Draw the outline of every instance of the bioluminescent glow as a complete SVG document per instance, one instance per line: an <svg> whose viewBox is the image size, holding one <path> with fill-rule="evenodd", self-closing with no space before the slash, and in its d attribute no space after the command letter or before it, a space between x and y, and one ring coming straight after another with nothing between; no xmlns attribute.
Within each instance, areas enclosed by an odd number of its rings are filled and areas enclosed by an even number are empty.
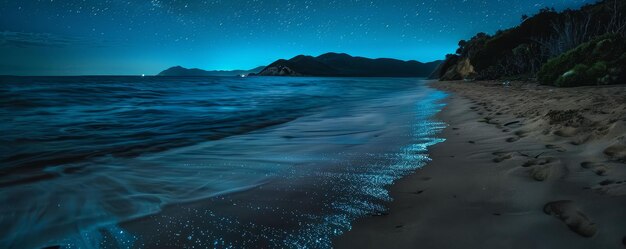
<svg viewBox="0 0 626 249"><path fill-rule="evenodd" d="M435 135L445 125L429 119L442 108L443 93L427 88L419 79L255 78L215 78L208 82L201 79L109 78L102 82L93 82L93 78L75 78L62 82L48 82L40 78L23 78L8 87L3 101L24 104L10 109L14 120L0 124L8 140L18 141L3 154L4 167L14 172L1 177L0 202L15 204L0 206L0 225L5 228L0 244L4 247L38 247L59 245L67 248L172 247L240 247L264 245L271 247L329 247L332 238L349 230L354 219L384 211L384 202L391 201L385 186L428 162L427 146L443 141Z"/></svg>

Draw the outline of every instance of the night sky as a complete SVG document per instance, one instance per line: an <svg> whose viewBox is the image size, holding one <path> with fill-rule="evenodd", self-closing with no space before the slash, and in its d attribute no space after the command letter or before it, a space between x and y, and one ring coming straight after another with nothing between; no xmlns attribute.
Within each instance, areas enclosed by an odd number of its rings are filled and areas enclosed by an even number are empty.
<svg viewBox="0 0 626 249"><path fill-rule="evenodd" d="M455 51L458 40L468 38L478 32L492 32L519 24L522 14L534 14L542 7L573 8L596 0L440 0L418 1L382 0L347 0L343 1L315 0L137 0L133 1L113 0L0 0L0 74L27 75L100 75L109 74L124 75L155 74L168 67L177 65L207 69L246 69L268 64L279 58L290 58L299 54L318 55L330 51L368 57L383 57L429 61L443 58L445 54Z"/></svg>

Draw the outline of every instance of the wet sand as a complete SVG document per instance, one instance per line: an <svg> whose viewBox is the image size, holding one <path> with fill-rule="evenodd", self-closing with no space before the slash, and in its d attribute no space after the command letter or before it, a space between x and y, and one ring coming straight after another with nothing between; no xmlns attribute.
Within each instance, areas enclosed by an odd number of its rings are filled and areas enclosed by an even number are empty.
<svg viewBox="0 0 626 249"><path fill-rule="evenodd" d="M560 89L528 83L511 83L508 87L498 82L435 82L431 86L452 93L447 100L448 105L436 118L450 124L441 135L448 140L429 149L433 161L415 173L396 182L390 189L393 199L386 215L364 218L355 223L352 230L334 241L336 248L626 248L626 90L626 86L590 87Z"/></svg>
<svg viewBox="0 0 626 249"><path fill-rule="evenodd" d="M342 103L341 107L323 109L315 114L305 116L284 124L253 132L216 141L212 141L168 152L181 158L201 158L204 163L215 167L224 161L225 169L219 174L241 176L240 171L233 175L232 166L256 166L256 170L266 170L267 181L255 187L195 201L168 205L153 214L120 225L126 233L138 237L135 244L143 248L330 248L332 240L338 233L348 230L351 222L365 213L382 212L385 207L381 205L390 199L384 187L392 181L408 174L425 163L425 146L441 140L431 136L444 127L441 123L427 122L430 117L439 111L444 94L429 88L418 81L418 87L373 96L356 101ZM256 176L259 171L248 171Z"/></svg>

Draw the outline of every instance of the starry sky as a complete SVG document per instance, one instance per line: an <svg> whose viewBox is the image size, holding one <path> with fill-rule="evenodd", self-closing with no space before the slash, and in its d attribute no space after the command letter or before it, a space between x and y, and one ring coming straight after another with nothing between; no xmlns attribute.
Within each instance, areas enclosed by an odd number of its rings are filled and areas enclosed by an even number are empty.
<svg viewBox="0 0 626 249"><path fill-rule="evenodd" d="M577 7L596 0L335 0L74 0L0 0L0 74L23 75L124 75L155 74L168 67L176 65L206 69L246 69L268 64L279 58L290 58L299 54L318 55L327 52L344 52L354 55L377 58L383 57L407 60L412 59L425 62L443 58L445 54L454 52L460 39L466 39L478 32L490 33L519 24L522 14L533 14L543 7L553 7L558 10Z"/></svg>

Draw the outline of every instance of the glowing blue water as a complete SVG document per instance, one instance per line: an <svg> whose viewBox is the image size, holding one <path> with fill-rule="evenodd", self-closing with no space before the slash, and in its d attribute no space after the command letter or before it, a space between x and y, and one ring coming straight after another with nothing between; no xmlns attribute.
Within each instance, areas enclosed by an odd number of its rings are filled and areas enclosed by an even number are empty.
<svg viewBox="0 0 626 249"><path fill-rule="evenodd" d="M254 247L330 248L332 238L348 230L356 218L384 211L384 202L391 200L384 186L424 165L428 161L427 146L443 141L434 136L445 124L431 121L432 116L442 108L443 93L427 88L419 79L299 78L264 78L53 77L49 78L0 78L0 129L4 131L0 136L0 202L9 204L0 206L0 247L19 248L58 245L71 248Z"/></svg>

